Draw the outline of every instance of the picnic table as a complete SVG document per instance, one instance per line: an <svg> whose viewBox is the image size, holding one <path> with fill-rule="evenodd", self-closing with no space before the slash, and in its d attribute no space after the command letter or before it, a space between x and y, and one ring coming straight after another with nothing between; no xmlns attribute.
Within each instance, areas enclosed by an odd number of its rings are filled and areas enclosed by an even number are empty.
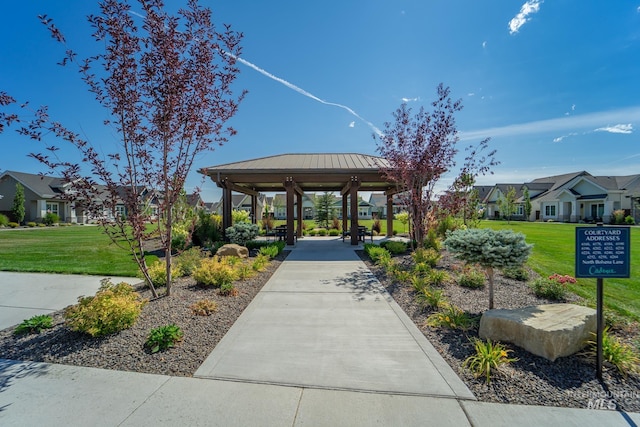
<svg viewBox="0 0 640 427"><path fill-rule="evenodd" d="M373 242L373 233L364 226L358 226L358 241L359 241L365 242L367 236L371 236L370 237L371 242ZM348 231L344 231L342 235L343 241L344 242L346 238L351 236L351 232L349 229Z"/></svg>

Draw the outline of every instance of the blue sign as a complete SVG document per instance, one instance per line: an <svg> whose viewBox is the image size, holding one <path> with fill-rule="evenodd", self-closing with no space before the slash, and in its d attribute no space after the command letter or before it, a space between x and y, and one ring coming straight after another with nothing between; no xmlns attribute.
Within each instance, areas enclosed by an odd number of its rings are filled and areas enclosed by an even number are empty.
<svg viewBox="0 0 640 427"><path fill-rule="evenodd" d="M630 278L630 233L628 227L576 227L576 254L575 277L584 278Z"/></svg>

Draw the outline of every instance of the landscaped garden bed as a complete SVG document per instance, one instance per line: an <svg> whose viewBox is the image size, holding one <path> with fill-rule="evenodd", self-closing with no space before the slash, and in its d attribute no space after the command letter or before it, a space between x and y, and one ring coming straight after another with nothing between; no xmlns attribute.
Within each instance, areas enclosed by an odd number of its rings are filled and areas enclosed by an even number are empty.
<svg viewBox="0 0 640 427"><path fill-rule="evenodd" d="M375 265L367 255L361 252L361 257L385 288L480 401L535 405L583 408L618 409L640 413L640 376L632 373L626 377L609 364L605 366L602 384L596 378L595 357L584 352L550 361L507 343L505 347L510 350L507 356L518 360L502 365L499 373L492 376L489 384L483 376L477 377L464 364L466 359L475 354L474 339L478 338L478 322L481 315L488 307L488 290L484 288L461 287L455 280L449 280L433 288L442 292L443 299L464 312L471 320L471 324L467 330L428 326L430 316L439 311L435 308L427 308L416 299L417 293L409 281L399 281L381 265ZM497 272L495 283L495 308L509 309L558 302L536 296L528 282L508 278ZM630 345L637 345L639 325L616 318L611 332L622 341ZM436 269L445 271L452 276L463 270L462 263L443 250L443 256L438 262ZM393 258L393 262L407 270L414 265L411 255L398 255ZM584 302L578 297L570 293L561 301L579 304ZM535 273L531 272L530 282L534 280Z"/></svg>

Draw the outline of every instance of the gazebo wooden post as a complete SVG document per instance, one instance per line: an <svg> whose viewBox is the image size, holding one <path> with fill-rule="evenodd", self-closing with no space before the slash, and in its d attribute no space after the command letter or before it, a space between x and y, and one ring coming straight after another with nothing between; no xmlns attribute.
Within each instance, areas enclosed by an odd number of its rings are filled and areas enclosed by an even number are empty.
<svg viewBox="0 0 640 427"><path fill-rule="evenodd" d="M223 211L222 209L223 235L227 228L232 226L232 189L228 186L223 186Z"/></svg>
<svg viewBox="0 0 640 427"><path fill-rule="evenodd" d="M348 228L347 227L348 219L347 221L348 216L347 211L348 193L344 193L342 196L342 231L343 233L347 232Z"/></svg>
<svg viewBox="0 0 640 427"><path fill-rule="evenodd" d="M286 243L289 245L295 245L294 228L294 183L292 177L286 177L285 183L286 195L286 224L287 228L286 235Z"/></svg>
<svg viewBox="0 0 640 427"><path fill-rule="evenodd" d="M349 190L350 198L350 204L351 226L351 245L358 245L358 201L357 197L358 191L360 184L357 176L351 176L351 185Z"/></svg>
<svg viewBox="0 0 640 427"><path fill-rule="evenodd" d="M393 220L394 216L393 209L393 194L387 193L386 196L386 211L387 219L386 217L387 223L387 230L386 237L393 237Z"/></svg>
<svg viewBox="0 0 640 427"><path fill-rule="evenodd" d="M296 234L298 238L302 235L302 231L303 227L302 228L303 218L302 193L296 192L297 210L297 221Z"/></svg>
<svg viewBox="0 0 640 427"><path fill-rule="evenodd" d="M252 222L253 224L257 224L259 212L258 214L257 209L257 195L251 195L251 204L252 218Z"/></svg>

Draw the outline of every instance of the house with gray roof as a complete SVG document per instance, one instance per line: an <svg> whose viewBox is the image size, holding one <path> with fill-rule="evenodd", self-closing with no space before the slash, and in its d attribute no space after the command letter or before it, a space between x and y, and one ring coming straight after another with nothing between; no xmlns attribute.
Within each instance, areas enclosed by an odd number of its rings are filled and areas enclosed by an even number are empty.
<svg viewBox="0 0 640 427"><path fill-rule="evenodd" d="M531 216L527 220L532 220L572 222L600 222L609 223L612 217L612 213L617 210L624 210L626 215L636 216L640 213L638 207L638 196L640 192L640 174L625 176L594 176L584 170L571 173L534 179L530 182L517 184L496 184L483 201L486 207L488 218L501 218L497 201L506 194L511 187L516 189L518 209L514 219L518 217L524 218L524 204L523 193L525 186L528 190L532 206Z"/></svg>

